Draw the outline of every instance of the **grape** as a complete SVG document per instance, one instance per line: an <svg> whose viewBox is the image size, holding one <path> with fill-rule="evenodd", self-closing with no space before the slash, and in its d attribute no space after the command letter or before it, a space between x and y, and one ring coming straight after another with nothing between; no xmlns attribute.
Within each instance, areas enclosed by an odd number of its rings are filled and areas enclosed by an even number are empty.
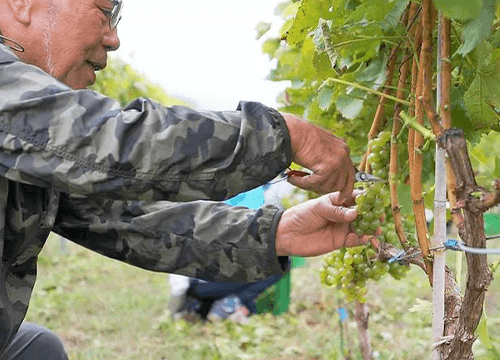
<svg viewBox="0 0 500 360"><path fill-rule="evenodd" d="M362 264L360 263L364 262L364 260L363 256L361 254L357 254L357 253L353 255L353 263L357 265Z"/></svg>

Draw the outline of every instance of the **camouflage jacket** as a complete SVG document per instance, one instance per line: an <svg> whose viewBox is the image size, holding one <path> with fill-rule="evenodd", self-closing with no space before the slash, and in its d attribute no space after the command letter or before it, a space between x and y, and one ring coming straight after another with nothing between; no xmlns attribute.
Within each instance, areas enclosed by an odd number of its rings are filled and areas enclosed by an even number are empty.
<svg viewBox="0 0 500 360"><path fill-rule="evenodd" d="M220 201L270 180L291 163L290 138L283 119L279 113L258 103L242 102L236 111L221 112L195 111L185 107L166 108L146 99L138 99L122 109L116 101L89 90L72 90L37 68L23 63L5 46L0 43L0 259L0 355L24 318L36 276L37 257L48 235L52 231L103 255L154 271L174 273L215 281L253 281L283 272L274 247L275 228L281 214L279 209L269 205L256 210L233 208Z"/></svg>

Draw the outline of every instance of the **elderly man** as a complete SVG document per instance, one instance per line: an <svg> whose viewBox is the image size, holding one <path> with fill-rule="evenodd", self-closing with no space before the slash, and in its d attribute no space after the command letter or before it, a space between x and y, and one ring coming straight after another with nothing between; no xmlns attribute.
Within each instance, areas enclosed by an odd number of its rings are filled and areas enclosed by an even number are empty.
<svg viewBox="0 0 500 360"><path fill-rule="evenodd" d="M166 108L146 99L138 99L122 109L116 101L84 88L95 82L95 72L106 67L107 52L119 48L116 26L120 18L121 1L101 0L0 0L0 258L0 359L61 359L68 358L59 339L47 329L23 322L36 275L36 259L51 230L96 252L149 270L180 274L208 280L250 282L283 273L287 255L314 256L345 246L356 246L367 241L349 231L349 224L357 215L356 210L345 207L352 204L353 170L347 146L339 139L291 115L282 114L259 103L242 102L236 111L220 112L196 111L183 107ZM292 161L311 170L311 175L290 177L291 184L327 195L284 211L270 205L258 209L232 208L220 201L267 182L288 167Z"/></svg>

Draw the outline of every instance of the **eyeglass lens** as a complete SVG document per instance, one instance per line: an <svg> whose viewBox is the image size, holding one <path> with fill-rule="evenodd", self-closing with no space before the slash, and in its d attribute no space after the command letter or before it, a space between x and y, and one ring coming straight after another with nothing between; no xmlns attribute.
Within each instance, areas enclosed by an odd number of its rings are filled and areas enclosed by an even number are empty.
<svg viewBox="0 0 500 360"><path fill-rule="evenodd" d="M123 2L120 0L116 1L113 1L114 5L110 18L110 25L111 29L114 29L118 24L121 19L121 13L123 6Z"/></svg>

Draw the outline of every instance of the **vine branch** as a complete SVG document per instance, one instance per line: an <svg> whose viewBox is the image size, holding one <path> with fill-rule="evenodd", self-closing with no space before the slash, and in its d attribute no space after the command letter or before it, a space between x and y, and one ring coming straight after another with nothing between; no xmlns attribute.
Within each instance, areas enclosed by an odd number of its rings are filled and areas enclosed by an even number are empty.
<svg viewBox="0 0 500 360"><path fill-rule="evenodd" d="M412 162L410 165L410 176L411 196L419 245L426 265L426 271L431 285L433 276L432 263L429 259L429 241L422 192L422 178L423 158L422 154L423 140L423 136L419 133L414 131L411 135L413 143L409 151L413 153L412 158ZM423 0L421 13L422 35L422 44L419 61L418 73L413 75L417 79L415 93L416 98L415 103L415 114L418 124L423 125L425 116L422 102L424 91L424 68L423 64L427 57L426 53L432 45L432 38L429 45L429 40L426 36L432 27L431 20L431 5L430 0Z"/></svg>
<svg viewBox="0 0 500 360"><path fill-rule="evenodd" d="M467 150L467 145L463 135L463 130L454 128L444 131L438 142L441 147L445 149L449 157L457 182L457 196L459 208L463 215L463 224L459 224L459 234L467 246L478 248L486 248L486 238L484 234L484 225L483 212L477 204L481 201L470 195L474 192L480 190L476 183ZM441 351L444 360L461 359L473 359L472 346L476 338L474 334L482 315L485 294L492 279L492 275L487 264L487 256L474 254L466 253L468 269L467 285L459 313L458 323L454 332L454 336L450 343L442 344Z"/></svg>

